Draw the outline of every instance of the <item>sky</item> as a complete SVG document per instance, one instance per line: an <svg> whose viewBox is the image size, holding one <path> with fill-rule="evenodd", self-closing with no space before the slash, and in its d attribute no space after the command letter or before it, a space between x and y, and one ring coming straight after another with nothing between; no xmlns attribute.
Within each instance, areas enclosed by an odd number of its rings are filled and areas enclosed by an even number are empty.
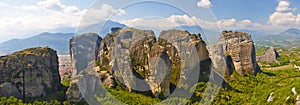
<svg viewBox="0 0 300 105"><path fill-rule="evenodd" d="M281 32L289 28L300 28L300 0L162 0L152 0L156 2L144 2L133 0L0 0L0 43L15 38L26 38L45 32L58 32L67 33L71 32L75 33L79 26L87 26L92 24L99 23L109 20L113 20L131 27L155 29L160 30L181 26L199 26L204 29L216 31L221 30L240 30L244 29L262 32L269 34L273 34Z"/></svg>

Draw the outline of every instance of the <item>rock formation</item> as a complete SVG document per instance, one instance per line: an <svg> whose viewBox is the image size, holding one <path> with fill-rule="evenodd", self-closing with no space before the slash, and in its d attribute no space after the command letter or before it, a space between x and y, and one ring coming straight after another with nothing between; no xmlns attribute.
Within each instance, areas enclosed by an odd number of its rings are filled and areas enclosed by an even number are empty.
<svg viewBox="0 0 300 105"><path fill-rule="evenodd" d="M257 75L255 74L261 70L257 64L256 59L255 49L253 41L250 35L246 33L242 32L222 31L221 35L217 44L218 45L212 46L214 50L215 51L210 51L212 56L211 58L218 58L222 57L222 55L218 55L223 53L225 55L226 59L226 64L228 65L224 65L223 62L218 65L218 64L215 66L221 66L216 68L226 70L226 75L230 76L234 70L240 74L241 75L245 77L246 73L252 75ZM221 57L216 57L219 56Z"/></svg>
<svg viewBox="0 0 300 105"><path fill-rule="evenodd" d="M98 54L100 43L102 39L96 34L91 33L87 34L75 36L71 39L69 43L70 47L70 53L72 62L75 67L75 72L72 73L77 74L81 71L88 67L89 63L93 62L98 59Z"/></svg>
<svg viewBox="0 0 300 105"><path fill-rule="evenodd" d="M58 66L58 58L55 50L47 47L43 48L40 47L36 48L31 48L16 52L10 55L0 57L0 83L5 83L1 85L0 91L5 91L0 93L0 94L4 95L11 95L15 96L19 98L19 93L28 97L38 97L45 96L52 92L58 91L61 86L60 84L60 80ZM5 92L9 92L7 94Z"/></svg>
<svg viewBox="0 0 300 105"><path fill-rule="evenodd" d="M198 77L204 74L208 75L210 72L210 61L205 43L201 38L200 34L191 34L186 31L174 30L162 31L157 41L153 31L147 30L140 30L132 28L121 29L119 28L113 28L111 33L110 33L102 40L99 48L98 55L91 57L96 57L98 58L89 59L92 63L93 59L100 66L93 70L97 73L97 77L101 79L104 86L113 88L117 85L123 87L125 87L130 91L142 92L144 94L156 96L161 95L166 97L173 91L174 87L180 87L180 84L186 84L192 81L198 82L198 78L191 79L190 77ZM79 57L82 51L76 51L76 49L94 49L84 53L94 53L97 48L87 48L91 46L81 44L75 45L76 40L85 40L85 41L98 44L100 38L96 38L97 40L93 40L90 38L85 39L82 35L77 38L73 38L70 42L70 46L72 58L78 56ZM74 92L69 88L67 95L75 94L76 99L80 99L81 96ZM72 59L77 68L78 60ZM70 84L74 91L78 90L73 82L74 87ZM82 54L83 56L87 56L86 54ZM195 76L189 76L191 75L197 75Z"/></svg>
<svg viewBox="0 0 300 105"><path fill-rule="evenodd" d="M2 95L8 97L13 96L17 98L22 98L22 96L18 89L13 84L9 82L6 82L0 85L0 95Z"/></svg>
<svg viewBox="0 0 300 105"><path fill-rule="evenodd" d="M274 47L272 47L262 56L257 57L257 61L260 62L273 63L271 62L280 63L277 59L279 56L279 55Z"/></svg>
<svg viewBox="0 0 300 105"><path fill-rule="evenodd" d="M120 87L129 91L140 92L144 94L159 97L167 97L173 92L176 87L190 87L199 81L207 81L212 69L211 65L212 61L214 65L213 72L217 79L223 79L222 77L224 70L225 70L229 76L235 70L242 75L248 74L255 75L259 68L256 63L254 46L250 35L242 32L230 32L224 31L217 45L209 47L210 51L209 54L205 43L202 39L200 34L191 34L187 31L175 30L170 30L162 31L157 39L152 30L142 30L131 28L122 29L118 28L113 28L111 33L110 33L102 40L97 36L88 36L87 38L83 36L77 36L77 38L73 38L70 43L71 54L75 65L77 68L78 60L83 59L79 56L87 57L89 62L85 62L85 66L80 66L81 68L76 70L85 70L88 75L94 74L98 79L102 81L102 85L112 88L116 87ZM68 94L75 99L81 99L85 95L80 95L78 87L75 83L81 80L74 80L71 85L67 93ZM97 67L93 66L92 63L96 63ZM78 42L75 40L82 41L88 41L86 42ZM80 51L87 48L86 52ZM76 45L73 43L83 43ZM97 55L87 55L91 53ZM92 45L86 44L88 42ZM75 49L81 49L78 51Z"/></svg>
<svg viewBox="0 0 300 105"><path fill-rule="evenodd" d="M200 67L200 62L207 63L202 69L204 74L205 70L208 75L209 68L207 64L209 64L209 60L208 53L205 42L202 40L200 35L192 34L185 31L174 30L162 31L157 41L153 31L147 30L140 30L132 28L127 28L125 29L114 29L114 31L106 36L102 42L99 53L99 58L100 64L103 68L108 70L110 73L114 73L119 80L130 90L139 90L143 88L142 90L146 90L150 89L153 95L157 96L161 93L165 96L169 95L171 91L170 89L171 85L178 86L180 78L184 78L189 75L181 71L182 67L188 66L186 60L191 58L195 59L197 58ZM190 58L184 58L189 56ZM181 81L182 83L185 81Z"/></svg>

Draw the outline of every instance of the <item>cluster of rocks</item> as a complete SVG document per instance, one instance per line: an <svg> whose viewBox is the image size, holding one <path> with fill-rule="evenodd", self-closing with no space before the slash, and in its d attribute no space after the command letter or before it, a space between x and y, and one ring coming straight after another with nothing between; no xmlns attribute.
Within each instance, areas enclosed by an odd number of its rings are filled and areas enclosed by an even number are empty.
<svg viewBox="0 0 300 105"><path fill-rule="evenodd" d="M55 50L47 47L43 48L39 47L37 48L31 48L16 52L10 55L0 57L0 95L7 96L13 96L18 98L31 97L40 97L47 96L51 92L55 92L59 90L61 86L60 83L60 79L58 67L58 58Z"/></svg>
<svg viewBox="0 0 300 105"><path fill-rule="evenodd" d="M256 62L255 49L250 35L246 33L236 32L235 33L227 31L222 32L221 36L217 45L211 46L207 48L206 44L202 39L200 34L191 34L187 31L173 30L162 31L157 39L153 31L149 30L140 30L132 28L127 28L123 29L117 28L113 28L111 33L107 34L103 39L96 34L87 34L73 37L70 42L70 48L72 60L75 66L76 71L74 76L86 72L99 78L105 86L113 88L120 85L130 91L142 90L147 94L157 97L162 94L165 98L172 92L175 87L179 87L183 84L201 81L208 81L200 76L209 75L212 71L222 76L226 70L226 75L231 75L234 70L244 76L246 74L255 75L260 70ZM70 87L67 93L68 97L74 99L82 99L83 95L79 95L79 90L76 84L77 79L73 79ZM195 77L195 75L200 78L189 78L191 77ZM98 67L93 66L96 63Z"/></svg>

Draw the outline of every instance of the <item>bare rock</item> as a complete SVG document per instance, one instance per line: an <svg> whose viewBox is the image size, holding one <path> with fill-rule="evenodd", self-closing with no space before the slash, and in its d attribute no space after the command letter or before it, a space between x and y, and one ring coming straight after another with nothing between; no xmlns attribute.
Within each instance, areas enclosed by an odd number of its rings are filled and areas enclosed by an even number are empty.
<svg viewBox="0 0 300 105"><path fill-rule="evenodd" d="M77 79L73 79L70 84L70 86L66 92L67 99L72 102L76 102L84 99L83 98L83 97L80 91L79 92L79 88L77 84L78 80Z"/></svg>
<svg viewBox="0 0 300 105"><path fill-rule="evenodd" d="M25 94L26 97L39 97L46 96L51 93L59 90L61 86L60 83L60 79L58 67L58 58L55 50L52 49L47 47L43 48L39 47L37 48L31 48L16 52L10 55L1 57L0 60L0 83L6 82L10 82L11 83L16 87L21 94Z"/></svg>
<svg viewBox="0 0 300 105"><path fill-rule="evenodd" d="M274 62L277 63L281 63L276 59L279 57L280 57L275 48L273 47L272 47L262 56L256 58L258 58L257 61L260 62L265 62L270 63Z"/></svg>
<svg viewBox="0 0 300 105"><path fill-rule="evenodd" d="M87 34L86 34L75 36L71 39L69 43L70 45L70 51L71 59L74 66L75 64L75 69L74 67L75 72L73 72L73 76L83 70L86 69L91 62L95 62L98 58L98 53L100 45L100 43L102 39L99 35L91 33Z"/></svg>
<svg viewBox="0 0 300 105"><path fill-rule="evenodd" d="M243 32L235 32L227 31L223 31L217 44L217 46L222 46L223 51L225 56L226 56L226 63L228 67L229 68L222 68L227 71L226 72L227 75L231 75L234 69L235 70L241 75L245 77L246 73L252 75L256 75L256 73L260 71L260 69L256 61L256 57L254 44L250 34L245 33Z"/></svg>
<svg viewBox="0 0 300 105"><path fill-rule="evenodd" d="M18 89L17 90L17 86L16 88L12 83L6 82L0 85L0 95L8 97L13 96L17 98L22 98L22 96Z"/></svg>

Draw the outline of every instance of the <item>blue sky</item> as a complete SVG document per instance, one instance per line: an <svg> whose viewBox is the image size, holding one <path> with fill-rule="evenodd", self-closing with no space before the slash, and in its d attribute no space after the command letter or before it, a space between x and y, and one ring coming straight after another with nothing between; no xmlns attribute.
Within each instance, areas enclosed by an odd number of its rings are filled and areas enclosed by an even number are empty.
<svg viewBox="0 0 300 105"><path fill-rule="evenodd" d="M131 27L155 29L161 30L179 26L192 26L199 25L205 29L215 31L227 29L232 30L237 30L244 29L257 31L272 34L281 32L289 28L300 28L300 0L163 0L152 0L155 1L162 1L162 3L152 2L142 2L138 3L134 0L0 0L0 42L1 42L15 38L25 38L44 32L74 32L79 25L87 25L104 21L114 14L111 19Z"/></svg>

